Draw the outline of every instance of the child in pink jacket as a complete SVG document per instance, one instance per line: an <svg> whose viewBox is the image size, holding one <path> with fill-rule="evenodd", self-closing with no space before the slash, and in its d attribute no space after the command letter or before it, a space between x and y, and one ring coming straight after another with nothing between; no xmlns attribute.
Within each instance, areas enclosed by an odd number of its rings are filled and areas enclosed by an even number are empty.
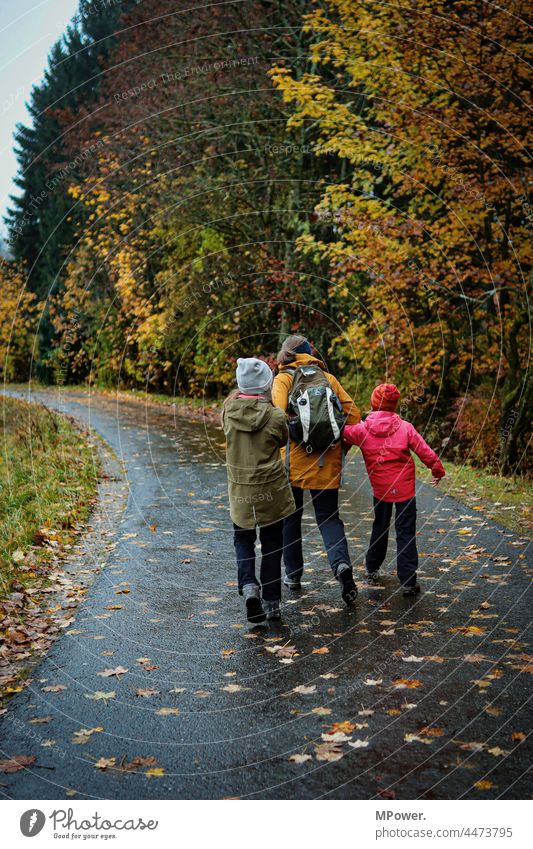
<svg viewBox="0 0 533 849"><path fill-rule="evenodd" d="M394 384L380 384L374 390L371 396L372 411L361 424L344 426L343 437L345 444L360 446L374 494L374 520L370 543L365 559L368 580L371 585L378 582L378 571L386 557L389 529L394 504L396 505L395 524L397 547L397 575L404 589L403 596L413 596L421 591L417 581L418 554L416 543L416 530L415 465L410 452L415 453L432 472L435 486L446 473L439 458L410 423L404 420L395 412L401 394Z"/></svg>

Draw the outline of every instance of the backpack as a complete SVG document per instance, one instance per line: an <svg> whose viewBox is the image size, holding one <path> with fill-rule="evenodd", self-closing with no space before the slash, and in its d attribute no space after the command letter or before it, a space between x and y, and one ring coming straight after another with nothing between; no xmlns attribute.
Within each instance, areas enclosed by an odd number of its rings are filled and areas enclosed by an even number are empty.
<svg viewBox="0 0 533 849"><path fill-rule="evenodd" d="M286 370L293 378L288 400L288 421L290 438L304 447L308 454L318 450L322 454L332 445L339 441L347 418L341 404L324 373L318 365L312 364Z"/></svg>

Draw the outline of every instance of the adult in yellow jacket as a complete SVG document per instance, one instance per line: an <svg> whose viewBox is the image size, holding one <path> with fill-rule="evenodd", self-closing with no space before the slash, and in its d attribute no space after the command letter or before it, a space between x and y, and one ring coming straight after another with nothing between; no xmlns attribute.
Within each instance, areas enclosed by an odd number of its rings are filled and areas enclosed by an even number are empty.
<svg viewBox="0 0 533 849"><path fill-rule="evenodd" d="M353 603L357 595L343 522L339 516L338 497L341 480L343 449L341 442L333 445L322 454L318 452L307 453L303 447L291 439L288 447L289 455L287 460L285 447L281 450L284 461L288 466L289 476L297 510L284 520L283 537L283 556L285 568L284 584L291 589L299 589L304 568L301 529L304 490L309 490L318 526L321 533L333 573L342 585L342 595L347 604ZM358 408L337 379L326 371L324 363L313 354L310 344L304 336L292 335L285 340L278 355L278 373L274 379L272 390L272 402L287 413L294 368L313 364L323 369L326 377L342 405L349 424L358 424L361 418Z"/></svg>

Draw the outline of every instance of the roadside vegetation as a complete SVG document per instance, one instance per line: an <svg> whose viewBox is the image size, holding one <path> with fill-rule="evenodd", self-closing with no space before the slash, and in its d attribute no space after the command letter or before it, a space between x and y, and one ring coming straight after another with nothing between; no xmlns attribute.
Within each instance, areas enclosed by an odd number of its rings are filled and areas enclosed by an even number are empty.
<svg viewBox="0 0 533 849"><path fill-rule="evenodd" d="M0 404L2 428L2 449L0 455L0 615L2 623L0 631L0 691L5 697L21 688L21 675L33 658L46 650L68 618L65 608L74 606L78 599L78 588L63 576L61 566L77 535L81 531L94 503L100 467L98 456L88 438L66 417L56 414L44 406L2 396ZM67 596L67 603L63 604L62 594Z"/></svg>

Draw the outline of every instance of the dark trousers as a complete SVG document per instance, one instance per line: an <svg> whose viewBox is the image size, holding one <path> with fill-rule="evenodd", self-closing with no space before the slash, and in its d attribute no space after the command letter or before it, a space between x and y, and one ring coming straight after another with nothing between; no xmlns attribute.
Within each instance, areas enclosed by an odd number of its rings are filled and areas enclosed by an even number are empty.
<svg viewBox="0 0 533 849"><path fill-rule="evenodd" d="M340 563L350 563L348 547L343 523L339 514L338 501L339 493L338 489L329 489L325 490L309 490L311 496L317 522L327 553L329 563L335 576L337 568ZM298 487L292 487L296 508L292 514L285 518L283 525L283 556L286 573L291 580L300 580L303 573L304 564L303 557L301 525L302 521L304 490Z"/></svg>
<svg viewBox="0 0 533 849"><path fill-rule="evenodd" d="M234 524L234 544L236 552L238 575L238 587L240 593L244 585L253 584L262 587L262 597L267 601L281 600L281 566L283 535L283 519L275 523L259 528L259 534L261 549L260 584L257 580L255 569L255 557L256 529L243 529Z"/></svg>
<svg viewBox="0 0 533 849"><path fill-rule="evenodd" d="M395 509L395 525L397 548L397 575L402 585L411 586L416 583L416 572L418 565L418 555L416 541L416 497L401 502L387 502L374 498L374 520L369 548L366 554L366 567L368 572L374 572L378 570L385 560L388 544L389 529L394 505Z"/></svg>

